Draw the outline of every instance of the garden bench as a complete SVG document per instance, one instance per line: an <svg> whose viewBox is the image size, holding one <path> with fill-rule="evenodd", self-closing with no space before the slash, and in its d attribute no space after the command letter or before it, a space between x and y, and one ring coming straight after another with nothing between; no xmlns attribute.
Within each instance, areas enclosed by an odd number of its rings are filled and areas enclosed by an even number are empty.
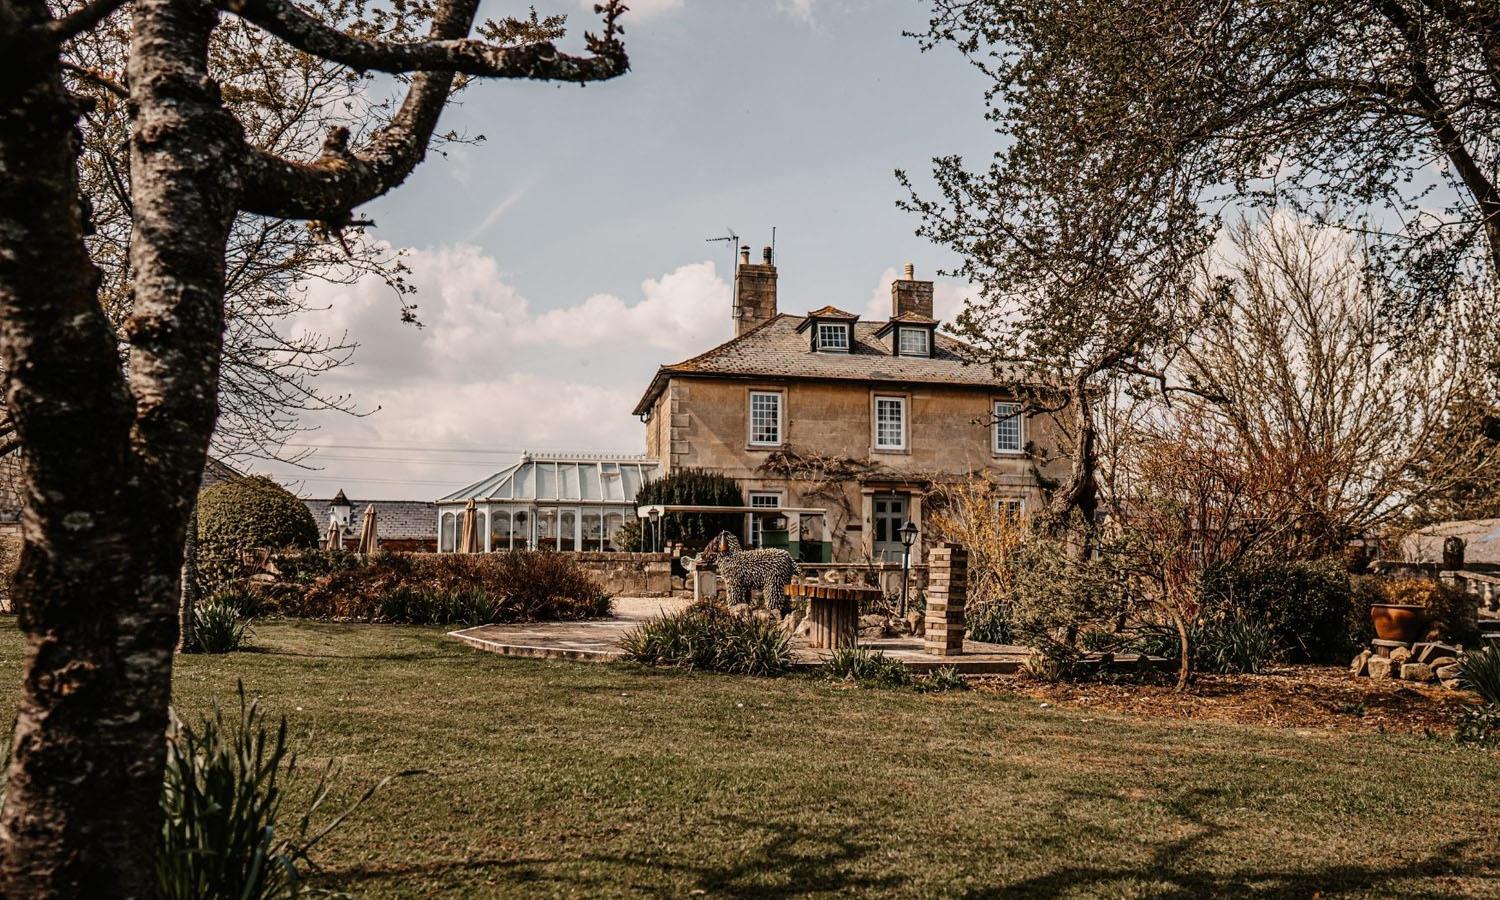
<svg viewBox="0 0 1500 900"><path fill-rule="evenodd" d="M809 639L814 649L833 649L850 648L855 647L862 601L880 599L884 594L879 588L849 585L807 584L794 582L787 586L787 596L805 598L808 602L807 618L811 624Z"/></svg>

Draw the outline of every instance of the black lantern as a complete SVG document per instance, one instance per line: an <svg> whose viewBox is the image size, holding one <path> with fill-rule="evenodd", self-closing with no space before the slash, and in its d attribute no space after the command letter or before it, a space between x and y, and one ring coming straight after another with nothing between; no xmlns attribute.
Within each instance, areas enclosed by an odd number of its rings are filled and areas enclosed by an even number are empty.
<svg viewBox="0 0 1500 900"><path fill-rule="evenodd" d="M902 582L900 612L903 617L908 613L908 594L910 559L911 550L919 534L919 529L909 520L897 530L903 547Z"/></svg>
<svg viewBox="0 0 1500 900"><path fill-rule="evenodd" d="M661 511L655 507L648 508L648 514L652 536L652 548L653 552L659 552L658 544L660 539L659 528L659 523L661 516Z"/></svg>

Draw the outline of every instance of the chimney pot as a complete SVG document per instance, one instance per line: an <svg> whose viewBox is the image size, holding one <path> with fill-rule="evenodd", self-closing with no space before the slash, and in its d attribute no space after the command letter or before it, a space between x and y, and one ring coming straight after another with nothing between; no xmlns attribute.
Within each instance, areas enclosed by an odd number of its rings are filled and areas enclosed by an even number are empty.
<svg viewBox="0 0 1500 900"><path fill-rule="evenodd" d="M915 272L913 263L907 262L904 267L904 280L910 281L915 280Z"/></svg>
<svg viewBox="0 0 1500 900"><path fill-rule="evenodd" d="M743 265L749 265L749 255L750 249L748 245L742 245L740 248L740 263Z"/></svg>
<svg viewBox="0 0 1500 900"><path fill-rule="evenodd" d="M763 248L763 258L764 264L769 265L773 264L772 248L768 246Z"/></svg>

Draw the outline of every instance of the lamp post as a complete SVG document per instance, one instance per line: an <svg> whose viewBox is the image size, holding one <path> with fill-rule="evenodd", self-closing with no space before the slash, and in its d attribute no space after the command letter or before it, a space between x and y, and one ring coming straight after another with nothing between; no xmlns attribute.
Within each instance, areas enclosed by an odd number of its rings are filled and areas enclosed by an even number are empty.
<svg viewBox="0 0 1500 900"><path fill-rule="evenodd" d="M658 552L659 533L658 529L661 513L659 509L653 507L648 510L648 514L652 539L652 552Z"/></svg>
<svg viewBox="0 0 1500 900"><path fill-rule="evenodd" d="M897 530L903 547L902 583L900 611L903 618L907 613L910 558L911 550L919 533L918 528L909 520Z"/></svg>

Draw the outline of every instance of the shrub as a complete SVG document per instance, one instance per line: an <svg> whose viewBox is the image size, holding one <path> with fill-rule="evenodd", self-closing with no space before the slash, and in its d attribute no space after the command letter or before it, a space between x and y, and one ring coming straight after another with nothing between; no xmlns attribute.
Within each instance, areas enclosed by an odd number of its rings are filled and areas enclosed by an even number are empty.
<svg viewBox="0 0 1500 900"><path fill-rule="evenodd" d="M1263 615L1234 607L1221 607L1203 612L1189 630L1189 642L1193 657L1193 669L1216 674L1256 674L1278 656L1277 638L1267 618ZM1178 651L1175 639L1172 644L1174 654Z"/></svg>
<svg viewBox="0 0 1500 900"><path fill-rule="evenodd" d="M221 604L233 609L240 618L251 619L260 615L262 611L262 603L260 597L253 592L231 588L219 591L210 598L210 602Z"/></svg>
<svg viewBox="0 0 1500 900"><path fill-rule="evenodd" d="M915 686L919 692L928 693L935 693L953 691L965 691L969 689L969 684L958 672L954 666L944 666L939 668L930 675L918 679Z"/></svg>
<svg viewBox="0 0 1500 900"><path fill-rule="evenodd" d="M246 550L260 548L274 549L314 547L318 539L317 526L306 504L268 478L256 476L217 483L206 488L199 494L197 511L198 533L197 565L202 593L210 593L233 580L239 573L239 555Z"/></svg>
<svg viewBox="0 0 1500 900"><path fill-rule="evenodd" d="M641 486L635 497L636 506L671 505L745 506L743 495L737 481L721 473L686 467ZM694 548L702 547L720 532L726 530L738 534L743 524L743 517L739 514L692 513L666 515L660 523L664 542L680 541ZM622 546L629 550L640 550L652 537L637 530L621 535Z"/></svg>
<svg viewBox="0 0 1500 900"><path fill-rule="evenodd" d="M322 829L309 835L311 820L328 797L333 768L331 763L313 785L308 806L294 831L279 829L284 783L296 778L296 757L287 748L287 724L284 717L274 731L265 724L254 702L247 705L241 685L239 720L230 726L218 708L196 728L179 724L169 736L161 805L164 815L156 862L157 895L165 900L254 900L296 897L303 877L300 867L313 847L390 779L380 782Z"/></svg>
<svg viewBox="0 0 1500 900"><path fill-rule="evenodd" d="M1500 707L1500 648L1492 644L1481 649L1465 653L1460 660L1460 681L1464 687L1479 694L1487 704Z"/></svg>
<svg viewBox="0 0 1500 900"><path fill-rule="evenodd" d="M194 649L200 652L215 654L229 653L240 649L247 640L249 633L249 623L241 618L235 606L223 599L220 594L196 606L194 618L193 633Z"/></svg>
<svg viewBox="0 0 1500 900"><path fill-rule="evenodd" d="M1077 639L1080 634L1092 631L1107 633L1136 606L1136 599L1131 591L1127 575L1112 565L1108 554L1080 561L1063 542L1031 533L1017 548L1009 603L1010 623L1014 642L1029 645L1050 662L1046 669L1063 677L1076 670L1076 663L1084 651Z"/></svg>
<svg viewBox="0 0 1500 900"><path fill-rule="evenodd" d="M999 600L969 606L964 613L968 639L976 641L1000 644L1013 644L1013 633L1011 621L1011 608L1007 602Z"/></svg>
<svg viewBox="0 0 1500 900"><path fill-rule="evenodd" d="M1209 568L1200 581L1201 606L1206 609L1235 608L1267 624L1275 642L1291 656L1312 661L1340 660L1355 648L1349 630L1352 584L1342 561L1334 558L1312 561L1287 560L1258 557ZM1244 637L1249 638L1249 625L1233 626Z"/></svg>
<svg viewBox="0 0 1500 900"><path fill-rule="evenodd" d="M1500 746L1500 706L1488 705L1484 706L1467 706L1460 714L1455 735L1456 742L1484 748Z"/></svg>
<svg viewBox="0 0 1500 900"><path fill-rule="evenodd" d="M419 624L474 624L587 619L609 615L610 598L590 573L567 554L520 550L488 554L376 554L366 559L341 554L307 554L299 558L273 560L284 573L291 571L308 583L301 591L277 599L279 612L309 618ZM332 557L321 562L309 561L306 557Z"/></svg>
<svg viewBox="0 0 1500 900"><path fill-rule="evenodd" d="M854 682L862 685L881 687L901 687L913 685L913 678L909 670L897 660L890 659L880 652L872 652L866 648L858 646L833 650L822 669L824 676L834 681Z"/></svg>
<svg viewBox="0 0 1500 900"><path fill-rule="evenodd" d="M778 675L788 671L791 663L791 644L789 635L778 622L736 615L714 602L699 602L678 612L649 620L626 634L621 644L627 658L645 664L760 676Z"/></svg>

